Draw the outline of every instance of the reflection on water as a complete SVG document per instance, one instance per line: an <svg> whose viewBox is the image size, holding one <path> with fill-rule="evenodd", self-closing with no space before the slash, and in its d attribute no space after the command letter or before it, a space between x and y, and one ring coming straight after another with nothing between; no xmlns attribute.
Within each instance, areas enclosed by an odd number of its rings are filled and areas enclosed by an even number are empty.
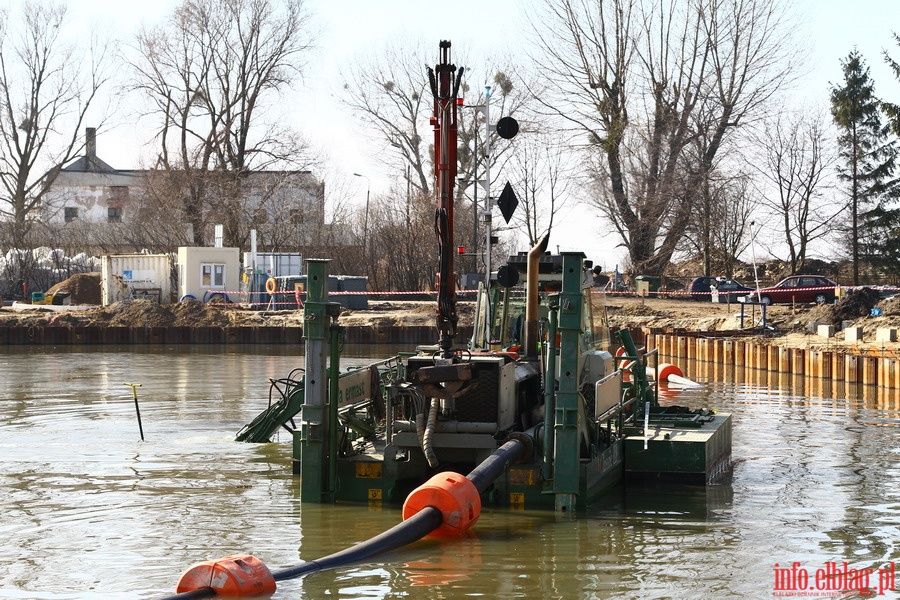
<svg viewBox="0 0 900 600"><path fill-rule="evenodd" d="M324 556L379 533L399 521L399 508L300 504L298 487L290 472L290 442L285 432L275 444L253 445L232 442L233 434L267 405L269 377L282 377L302 362L292 347L252 348L250 352L208 346L192 348L81 348L14 350L0 354L0 380L5 381L0 407L0 538L7 562L0 574L0 598L156 598L172 592L180 572L196 561L241 552L253 553L275 570ZM798 562L814 571L830 560L873 569L900 558L900 442L898 405L864 398L851 400L753 381L710 377L685 370L705 387L682 391L666 401L693 406L708 405L733 412L735 469L731 481L713 487L628 487L575 518L535 511L485 510L472 535L458 540L426 540L359 565L280 583L274 598L714 598L772 597L774 564ZM140 440L128 381L137 383L146 442ZM381 357L383 350L369 347L358 354Z"/></svg>
<svg viewBox="0 0 900 600"><path fill-rule="evenodd" d="M787 391L795 397L810 397L822 399L844 400L848 399L858 401L871 408L900 409L900 388L836 381L829 377L801 376L789 373L748 368L732 364L728 365L708 361L678 360L679 364L696 379L704 381L724 381L739 384L749 384L755 387L765 387Z"/></svg>

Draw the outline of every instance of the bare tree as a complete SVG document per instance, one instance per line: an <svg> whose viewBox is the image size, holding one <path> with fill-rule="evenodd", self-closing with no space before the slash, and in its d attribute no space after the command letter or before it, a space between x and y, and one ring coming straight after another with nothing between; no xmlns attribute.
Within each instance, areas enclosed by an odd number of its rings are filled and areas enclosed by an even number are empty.
<svg viewBox="0 0 900 600"><path fill-rule="evenodd" d="M434 49L420 41L401 40L392 42L364 57L345 73L341 101L354 112L362 117L369 126L367 133L376 144L375 154L392 172L401 173L410 166L412 192L428 195L431 191L433 162L432 149L433 134L430 122L433 109L433 100L425 67L434 63ZM520 111L528 99L525 88L515 85L511 76L512 69L494 64L474 69L465 57L465 51L455 50L457 67L465 69L460 95L464 97L469 108L483 104L485 99L482 83L492 86L491 95L493 118L500 114L511 115ZM484 125L478 114L460 110L459 115L459 179L466 185L473 181L473 163L477 153L475 143ZM392 147L399 152L385 152ZM502 147L496 156L503 155Z"/></svg>
<svg viewBox="0 0 900 600"><path fill-rule="evenodd" d="M145 93L151 103L150 116L156 120L156 134L160 149L155 167L181 181L179 197L183 213L192 227L193 243L203 244L211 214L225 224L227 243L240 245L257 222L242 212L246 194L244 177L251 171L279 167L295 170L307 166L306 145L297 133L280 124L274 109L280 93L288 89L299 75L312 40L302 0L184 0L165 26L143 31L136 40L140 56L131 64L135 70L135 89Z"/></svg>
<svg viewBox="0 0 900 600"><path fill-rule="evenodd" d="M372 285L377 289L411 291L435 288L438 259L437 238L434 233L434 203L432 198L418 194L404 198L399 194L393 194L379 199L370 217L369 226L372 232L373 242L371 247L375 249L367 258L373 263L370 271L373 277Z"/></svg>
<svg viewBox="0 0 900 600"><path fill-rule="evenodd" d="M711 274L720 272L729 278L734 277L739 265L739 256L749 247L749 224L758 205L758 199L748 174L727 175L713 171L705 180L701 192L703 202L694 204L694 212L687 227L683 246L690 255L702 255L704 262L704 274Z"/></svg>
<svg viewBox="0 0 900 600"><path fill-rule="evenodd" d="M107 48L95 39L87 52L65 43L63 33L66 17L65 5L28 3L23 8L21 26L14 28L7 11L0 9L0 180L4 192L0 200L0 216L11 221L10 237L4 242L14 247L24 247L47 192L60 169L80 152L80 137L85 116L107 78L104 69Z"/></svg>
<svg viewBox="0 0 900 600"><path fill-rule="evenodd" d="M567 160L564 143L552 132L526 132L505 166L513 179L519 202L519 207L510 222L526 234L529 248L534 246L543 236L551 231L557 212L565 205L575 181L575 165Z"/></svg>
<svg viewBox="0 0 900 600"><path fill-rule="evenodd" d="M761 190L764 206L768 207L779 224L777 238L787 245L787 263L791 274L799 273L807 260L810 244L831 234L830 225L844 207L835 207L821 196L830 188L827 177L837 158L834 143L826 134L821 116L796 115L796 116L780 117L765 129L758 146L764 149L758 172L768 188Z"/></svg>
<svg viewBox="0 0 900 600"><path fill-rule="evenodd" d="M429 196L432 185L432 159L430 155L428 129L433 103L425 67L432 62L432 55L421 42L396 41L363 58L342 75L344 81L341 102L363 118L368 127L365 131L379 149L375 154L384 165L401 173L407 165L411 168L410 181L414 193ZM398 150L399 154L381 151L392 146Z"/></svg>
<svg viewBox="0 0 900 600"><path fill-rule="evenodd" d="M628 251L632 268L649 273L662 273L685 232L700 184L712 172L723 141L736 127L753 117L790 74L792 51L780 6L775 0L666 0L649 4L634 0L564 0L547 6L546 11L535 20L535 31L542 55L538 60L548 79L548 94L541 99L546 110L562 119L571 131L581 133L591 168L595 171L594 200L598 209L608 218ZM689 146L702 137L704 145L692 167L684 158Z"/></svg>
<svg viewBox="0 0 900 600"><path fill-rule="evenodd" d="M434 63L434 50L421 43L400 40L373 52L352 67L344 76L342 102L369 125L368 133L373 142L376 156L391 171L402 176L412 197L430 197L433 186L433 130L429 122L433 108L433 98L428 82L426 66ZM485 104L485 84L491 87L491 118L495 121L501 115L507 116L520 114L531 99L527 87L514 82L512 68L495 64L472 69L463 52L455 51L457 68L465 68L460 96L465 98L466 106L458 111L458 184L455 189L455 203L460 207L467 192L472 191L472 210L456 212L456 231L464 231L477 221L479 180L484 180L484 138L485 132L484 113L478 108ZM499 165L512 151L512 144L495 142L492 147L491 166ZM492 180L502 176L499 168L492 171ZM395 200L402 203L404 197L400 191ZM469 253L474 254L478 250L472 247Z"/></svg>

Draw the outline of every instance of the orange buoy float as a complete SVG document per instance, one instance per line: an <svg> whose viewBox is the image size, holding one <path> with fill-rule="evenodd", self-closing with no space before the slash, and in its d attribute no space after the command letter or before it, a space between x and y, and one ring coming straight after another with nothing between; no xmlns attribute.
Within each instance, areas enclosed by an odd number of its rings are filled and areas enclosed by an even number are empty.
<svg viewBox="0 0 900 600"><path fill-rule="evenodd" d="M622 372L622 382L631 382L631 368L634 361L626 360L622 360L615 363ZM616 357L621 357L626 356L627 352L624 346L619 346L615 353Z"/></svg>
<svg viewBox="0 0 900 600"><path fill-rule="evenodd" d="M668 382L670 376L684 377L682 370L676 365L668 363L662 363L654 370L652 367L647 369L652 375L655 370L655 376L658 382Z"/></svg>
<svg viewBox="0 0 900 600"><path fill-rule="evenodd" d="M176 592L181 593L206 588L214 589L217 595L226 596L249 596L273 593L276 589L276 582L271 572L263 562L251 555L243 554L228 556L214 560L201 562L189 568L179 579Z"/></svg>
<svg viewBox="0 0 900 600"><path fill-rule="evenodd" d="M277 281L274 277L269 277L266 282L265 285L266 292L270 294L274 294L277 288Z"/></svg>
<svg viewBox="0 0 900 600"><path fill-rule="evenodd" d="M481 505L480 495L475 485L465 476L449 471L436 474L423 484L411 492L404 503L402 511L403 520L406 520L427 507L437 508L443 514L443 523L430 534L435 535L458 535L466 531L476 522L480 515Z"/></svg>

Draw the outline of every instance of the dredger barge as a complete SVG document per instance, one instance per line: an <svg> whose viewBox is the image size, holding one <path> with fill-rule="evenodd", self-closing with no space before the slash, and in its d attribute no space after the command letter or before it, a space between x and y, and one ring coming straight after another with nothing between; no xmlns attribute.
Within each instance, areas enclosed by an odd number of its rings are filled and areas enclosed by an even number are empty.
<svg viewBox="0 0 900 600"><path fill-rule="evenodd" d="M453 229L453 187L456 176L456 109L462 71L450 63L450 43L441 41L440 62L429 74L434 100L434 137L437 202L435 219L439 250L436 343L343 372L339 368L342 334L337 303L327 302L328 260L309 260L304 321L305 367L272 384L273 396L267 409L237 434L238 441L267 442L283 427L292 435L293 461L304 502L403 503L403 523L386 533L330 557L273 573L251 556L230 557L193 566L178 585L179 599L214 594L269 593L277 581L334 566L418 539L428 533L459 534L474 525L483 504L571 511L599 502L610 489L633 478L674 479L703 484L713 482L731 469L731 415L659 404L657 380L676 369L655 363L656 354L638 351L627 331L618 331L613 344L589 295L591 265L581 253L547 254L547 236L526 254L514 256L480 287L473 336L466 345L457 340Z"/></svg>

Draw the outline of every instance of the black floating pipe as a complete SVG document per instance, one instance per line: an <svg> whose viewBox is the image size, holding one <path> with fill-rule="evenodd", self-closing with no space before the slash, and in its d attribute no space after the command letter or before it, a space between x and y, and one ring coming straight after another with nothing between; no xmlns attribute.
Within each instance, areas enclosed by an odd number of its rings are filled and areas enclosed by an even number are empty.
<svg viewBox="0 0 900 600"><path fill-rule="evenodd" d="M443 518L440 509L429 507L420 511L411 517L376 536L353 546L322 558L285 569L273 572L273 578L277 581L281 581L291 579L315 572L337 567L356 562L382 552L388 551L417 541L441 525Z"/></svg>
<svg viewBox="0 0 900 600"><path fill-rule="evenodd" d="M296 566L272 572L275 582L296 578L304 575L353 563L383 552L404 546L419 540L440 526L443 521L442 511L430 505L389 529L374 537L348 548L316 560L298 564ZM510 465L528 452L530 445L520 437L506 442L466 476L480 493L484 492ZM207 587L168 596L160 600L195 600L217 596L215 589Z"/></svg>
<svg viewBox="0 0 900 600"><path fill-rule="evenodd" d="M217 595L215 589L207 587L167 596L161 600L194 600L214 597Z"/></svg>
<svg viewBox="0 0 900 600"><path fill-rule="evenodd" d="M510 439L470 472L467 477L481 493L503 473L507 470L510 464L520 459L528 451L529 447L522 439Z"/></svg>

